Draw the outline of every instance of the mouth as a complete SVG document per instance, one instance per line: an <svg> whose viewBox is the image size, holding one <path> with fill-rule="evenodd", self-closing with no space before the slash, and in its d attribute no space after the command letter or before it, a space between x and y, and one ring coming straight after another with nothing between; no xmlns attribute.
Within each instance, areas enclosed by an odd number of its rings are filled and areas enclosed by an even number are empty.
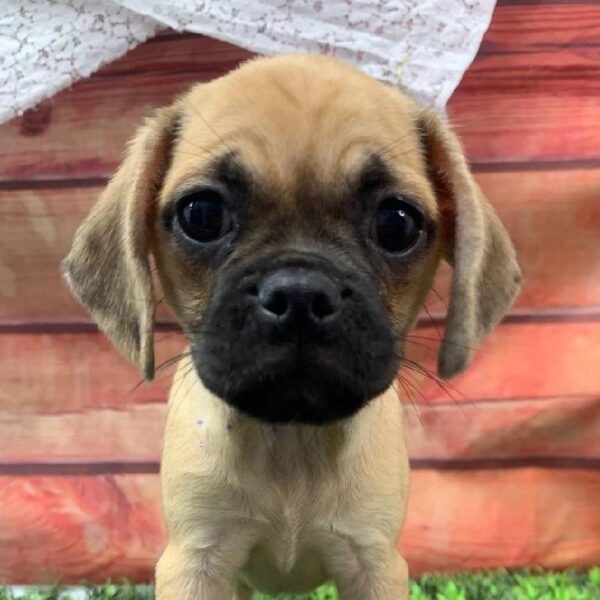
<svg viewBox="0 0 600 600"><path fill-rule="evenodd" d="M205 339L194 351L196 370L206 386L226 403L245 414L266 423L279 424L291 424L328 425L351 417L390 386L397 372L400 361L396 354L388 351L388 344L384 342L385 352L381 353L376 350L371 354L378 368L364 370L363 356L348 357L336 347L322 347L316 344L301 345L289 343L273 347L262 343L255 344L254 358L231 369L231 363L224 359L222 351L215 351Z"/></svg>
<svg viewBox="0 0 600 600"><path fill-rule="evenodd" d="M196 370L206 387L224 401L243 413L267 423L296 423L324 425L350 417L390 386L400 364L391 325L373 282L355 272L349 276L302 257L293 262L271 265L249 285L247 272L226 279L222 287L216 290L200 334L191 337Z"/></svg>
<svg viewBox="0 0 600 600"><path fill-rule="evenodd" d="M370 396L357 381L353 373L347 372L333 357L312 348L299 348L290 346L278 350L255 365L232 377L226 385L220 386L223 400L243 413L265 422L283 424L299 423L317 425L325 425L348 418L360 410L370 400Z"/></svg>

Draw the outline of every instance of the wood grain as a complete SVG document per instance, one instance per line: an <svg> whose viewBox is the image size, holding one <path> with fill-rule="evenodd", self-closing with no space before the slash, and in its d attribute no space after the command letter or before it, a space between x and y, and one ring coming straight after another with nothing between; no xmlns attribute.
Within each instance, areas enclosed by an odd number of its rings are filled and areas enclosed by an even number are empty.
<svg viewBox="0 0 600 600"><path fill-rule="evenodd" d="M600 473L582 470L509 469L504 471L440 472L425 470L413 472L408 515L400 546L409 563L412 576L427 571L446 571L498 567L516 567L534 564L550 568L563 568L575 564L592 566L600 561L600 540L595 533L600 529L600 515L591 501L600 494ZM160 507L158 477L151 474L90 477L0 477L0 581L7 583L38 583L58 580L65 582L118 580L123 577L145 582L152 579L154 564L165 542Z"/></svg>
<svg viewBox="0 0 600 600"><path fill-rule="evenodd" d="M424 571L541 565L548 568L585 567L600 563L600 514L593 501L600 496L600 470L590 468L600 460L600 129L600 3L520 2L501 0L478 55L447 107L483 188L512 234L525 275L523 291L509 317L485 342L466 373L449 384L425 375L434 368L442 325L418 328L407 344L408 358L418 363L402 370L398 388L406 403L406 429L413 466L410 508L401 543L415 576ZM139 374L93 329L88 315L73 301L59 278L59 265L79 224L122 156L126 142L144 117L195 83L218 77L253 55L234 46L197 35L165 33L0 129L0 332L0 359L0 581L11 583L120 579L149 581L164 539L157 475L158 460L172 368L160 371L156 383L141 386ZM449 295L450 268L442 268L426 307L437 323L443 316ZM158 364L182 351L185 343L180 334L157 334ZM539 461L567 468L507 468ZM162 305L158 322L173 323ZM56 333L14 333L36 327Z"/></svg>
<svg viewBox="0 0 600 600"><path fill-rule="evenodd" d="M82 580L104 582L108 579L119 580L126 577L136 581L149 581L153 576L153 566L164 542L164 533L157 475L137 475L133 476L69 477L1 477L0 482L0 581L6 584L69 582L78 583Z"/></svg>
<svg viewBox="0 0 600 600"><path fill-rule="evenodd" d="M26 180L107 177L115 170L123 155L126 143L146 116L150 115L154 109L168 103L195 83L211 80L234 68L252 54L235 46L202 36L184 35L162 38L142 44L121 59L110 64L88 78L75 83L72 87L58 94L38 108L0 127L0 136L4 150L0 149L0 180ZM40 110L46 113L46 128L31 133L29 122L37 123Z"/></svg>
<svg viewBox="0 0 600 600"><path fill-rule="evenodd" d="M600 168L571 171L534 171L523 173L494 173L478 174L477 178L512 234L524 272L523 290L515 305L516 310L534 311L572 307L600 306ZM72 298L60 277L60 262L67 252L76 228L99 195L101 188L93 187L64 187L6 191L0 192L0 323L36 322L40 323L89 322L89 316ZM433 294L427 304L430 313L442 316L448 301L450 268L442 269L434 287L442 299ZM169 321L171 317L165 309L159 312L159 321Z"/></svg>
<svg viewBox="0 0 600 600"><path fill-rule="evenodd" d="M600 302L600 169L566 171L545 170L522 173L479 173L476 178L508 229L515 245L523 273L522 291L515 304L513 311L559 309L567 307L598 306ZM431 315L442 315L449 302L451 269L444 264L434 284L435 293L430 295L426 305Z"/></svg>
<svg viewBox="0 0 600 600"><path fill-rule="evenodd" d="M413 472L407 519L399 546L408 558L412 574L435 571L461 571L503 567L507 568L534 565L554 569L562 569L577 565L581 568L593 566L600 560L600 514L592 500L600 495L600 471L560 471L536 469L498 471L485 470L459 473L432 471Z"/></svg>
<svg viewBox="0 0 600 600"><path fill-rule="evenodd" d="M600 7L596 0L580 0L556 2L552 5L548 0L498 0L489 29L485 32L478 55L485 55L497 53L535 53L543 49L557 51L567 48L580 49L600 48Z"/></svg>
<svg viewBox="0 0 600 600"><path fill-rule="evenodd" d="M600 155L600 4L589 2L579 4L547 4L512 6L500 6L495 10L491 25L484 37L480 51L449 103L448 112L455 123L471 160L482 168L504 163L512 164L544 162L565 163L569 161L599 161Z"/></svg>
<svg viewBox="0 0 600 600"><path fill-rule="evenodd" d="M531 74L532 67L526 58L521 58L522 64L503 70L500 57L489 57L477 62L465 78L448 105L448 113L475 169L479 171L492 170L496 164L506 169L510 166L530 168L547 165L556 167L567 166L569 162L598 166L600 162L599 143L600 135L600 84L596 90L577 96L566 97L555 89L545 89L539 81L528 83L529 90L524 89L525 83L516 82L515 70L524 81L533 78ZM600 69L592 71L600 62L596 58L585 77L593 82L600 81ZM564 76L561 82L565 89L572 89L577 83ZM578 72L572 65L565 65L564 72L569 74Z"/></svg>
<svg viewBox="0 0 600 600"><path fill-rule="evenodd" d="M413 407L406 401L405 431L410 455L417 465L427 461L447 462L448 469L464 460L472 461L518 459L524 462L546 456L560 464L562 459L600 459L600 397L524 399L515 401L474 402L465 406L451 405ZM96 407L29 414L16 409L0 411L0 427L3 443L0 449L0 472L19 472L18 465L22 465L21 473L45 469L42 465L72 465L72 472L81 474L93 470L92 464L98 463L98 470L134 468L146 469L159 463L166 413L166 403L158 401L150 403L128 403L119 407Z"/></svg>
<svg viewBox="0 0 600 600"><path fill-rule="evenodd" d="M426 405L462 403L478 400L504 400L516 398L589 397L600 396L600 345L600 321L594 322L507 324L499 326L483 344L466 373L449 383L430 379L410 365L400 373L413 402ZM3 409L31 415L35 413L58 413L95 408L116 408L165 400L172 375L172 369L159 372L157 381L151 385L140 384L139 374L111 346L104 336L98 333L56 334L16 334L0 334L0 405ZM438 333L434 328L421 328L411 335L406 347L407 357L425 369L434 369L439 342ZM173 334L159 334L156 346L159 364L182 351L185 345L181 337Z"/></svg>
<svg viewBox="0 0 600 600"><path fill-rule="evenodd" d="M597 367L600 362L600 322L568 322L564 323L539 323L503 324L495 329L476 352L472 363L465 373L450 382L445 382L428 377L428 373L434 373L440 332L434 328L423 328L411 335L407 344L407 356L419 366L409 364L401 370L400 379L406 381L406 393L411 394L413 402L435 405L440 404L466 403L475 400L493 400L504 399L583 396L597 396L600 391L600 371Z"/></svg>
<svg viewBox="0 0 600 600"><path fill-rule="evenodd" d="M0 198L0 321L31 321L41 317L46 321L57 320L88 319L87 314L70 295L60 276L60 263L69 249L76 229L99 194L100 188L91 188L30 190L14 192L2 192Z"/></svg>
<svg viewBox="0 0 600 600"><path fill-rule="evenodd" d="M600 458L600 396L594 397L547 398L476 402L460 405L455 404L423 406L413 406L406 402L405 428L410 456L414 461L468 459L492 459L546 457Z"/></svg>
<svg viewBox="0 0 600 600"><path fill-rule="evenodd" d="M154 402L139 403L129 402L117 407L90 407L84 410L73 409L56 412L24 413L16 409L0 411L0 427L3 443L0 449L0 465L19 465L63 464L82 465L115 463L128 464L159 463L166 415L166 400L158 399Z"/></svg>
<svg viewBox="0 0 600 600"><path fill-rule="evenodd" d="M600 73L598 23L600 19L600 9L597 4L575 5L505 6L497 9L479 55L449 104L449 111L466 143L470 158L475 163L527 163L533 161L600 160ZM169 102L194 82L206 81L226 72L252 55L236 47L200 36L170 36L147 42L86 80L81 81L34 110L0 128L0 181L107 177L116 167L123 153L126 141L151 109Z"/></svg>
<svg viewBox="0 0 600 600"><path fill-rule="evenodd" d="M91 322L90 316L73 298L62 279L60 263L69 251L75 231L99 196L102 188L97 186L85 187L54 187L0 192L0 323L58 323ZM157 322L172 321L169 310L162 303L158 308ZM157 298L163 296L157 288Z"/></svg>
<svg viewBox="0 0 600 600"><path fill-rule="evenodd" d="M0 404L2 410L17 411L30 417L35 413L57 413L73 411L86 411L93 408L123 408L130 404L144 404L165 401L173 376L174 368L160 369L153 384L142 383L139 372L119 354L101 333L76 334L0 334ZM181 353L186 345L180 336L169 334L159 335L156 346L158 366L166 360Z"/></svg>

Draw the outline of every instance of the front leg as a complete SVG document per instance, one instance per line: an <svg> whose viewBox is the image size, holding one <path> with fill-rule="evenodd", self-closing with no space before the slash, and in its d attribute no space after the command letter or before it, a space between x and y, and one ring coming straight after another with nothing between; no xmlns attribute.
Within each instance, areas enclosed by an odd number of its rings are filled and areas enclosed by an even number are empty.
<svg viewBox="0 0 600 600"><path fill-rule="evenodd" d="M234 582L235 575L232 571L238 566L234 556L220 548L197 549L190 547L186 548L169 543L158 562L156 569L156 600L232 600L234 593Z"/></svg>
<svg viewBox="0 0 600 600"><path fill-rule="evenodd" d="M333 576L338 588L341 600L409 600L409 582L408 569L405 561L395 548L385 549L360 547L353 545L349 553L340 560L336 560L332 565L334 571Z"/></svg>

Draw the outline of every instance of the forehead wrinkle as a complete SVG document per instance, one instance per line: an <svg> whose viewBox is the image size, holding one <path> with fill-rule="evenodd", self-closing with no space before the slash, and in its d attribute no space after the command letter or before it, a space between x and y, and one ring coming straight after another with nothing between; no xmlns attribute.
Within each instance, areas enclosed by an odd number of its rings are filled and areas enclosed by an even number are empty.
<svg viewBox="0 0 600 600"><path fill-rule="evenodd" d="M304 77L287 77L282 81L280 73L272 74L261 88L262 101L248 102L248 93L252 92L252 98L256 97L256 90L245 90L244 117L251 124L239 132L240 143L244 145L252 138L256 143L249 153L256 159L257 168L268 161L272 164L281 179L285 180L293 171L306 171L310 162L329 169L338 164L352 144L368 143L370 137L364 130L365 124L370 121L368 113L373 113L372 108L363 103L354 102L347 90L331 81L321 82L320 86ZM233 102L235 112L242 113L240 104ZM301 71L297 75L307 75Z"/></svg>
<svg viewBox="0 0 600 600"><path fill-rule="evenodd" d="M341 188L346 189L349 183L355 179L355 173L365 154L363 141L353 141L343 145L339 153L329 149L326 153L299 148L286 152L278 144L266 144L260 148L246 145L242 149L241 158L266 196L275 201L281 208L295 212L301 206L308 209L310 205L318 203L323 207L328 203L321 202L339 196Z"/></svg>
<svg viewBox="0 0 600 600"><path fill-rule="evenodd" d="M373 136L355 127L341 134L338 126L336 135L319 132L317 128L309 125L283 131L277 129L272 123L267 123L259 132L248 129L241 134L239 142L244 163L250 166L252 171L268 182L270 188L278 188L289 196L298 195L298 186L306 186L307 182L321 187L334 186L354 179L368 156L374 152Z"/></svg>
<svg viewBox="0 0 600 600"><path fill-rule="evenodd" d="M395 143L412 131L411 112L397 93L353 70L343 68L327 69L327 62L317 68L308 64L304 66L293 59L293 70L279 66L279 61L256 63L252 68L234 72L228 77L200 86L188 96L182 105L185 110L181 150L173 177L196 177L204 172L215 153L224 151L224 144L236 151L252 174L260 177L272 191L278 190L280 201L293 203L299 187L308 176L321 186L334 184L342 177L348 178L356 171L367 153L389 147L390 160L394 165L394 170L405 171L421 162L411 149L415 142L410 135L406 145L411 147L397 152ZM202 119L196 115L199 110L202 114Z"/></svg>

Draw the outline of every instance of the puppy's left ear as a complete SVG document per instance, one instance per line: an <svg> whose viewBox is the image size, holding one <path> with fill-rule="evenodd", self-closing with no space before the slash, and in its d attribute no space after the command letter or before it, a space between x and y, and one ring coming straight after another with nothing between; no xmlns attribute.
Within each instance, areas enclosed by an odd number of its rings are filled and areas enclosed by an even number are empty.
<svg viewBox="0 0 600 600"><path fill-rule="evenodd" d="M124 161L76 233L70 252L63 262L63 274L73 294L91 313L99 327L123 354L139 367L145 379L150 380L154 375L153 335L155 304L149 260L149 238L155 212L155 198L168 164L172 139L177 122L175 108L167 107L158 111L139 131L130 145Z"/></svg>
<svg viewBox="0 0 600 600"><path fill-rule="evenodd" d="M471 360L474 349L507 311L519 290L521 275L514 248L508 233L472 176L466 161L461 144L450 128L432 111L425 111L421 116L419 124L430 175L440 207L445 258L453 267L452 285L445 332L438 357L438 373L444 378L451 378L464 370Z"/></svg>

